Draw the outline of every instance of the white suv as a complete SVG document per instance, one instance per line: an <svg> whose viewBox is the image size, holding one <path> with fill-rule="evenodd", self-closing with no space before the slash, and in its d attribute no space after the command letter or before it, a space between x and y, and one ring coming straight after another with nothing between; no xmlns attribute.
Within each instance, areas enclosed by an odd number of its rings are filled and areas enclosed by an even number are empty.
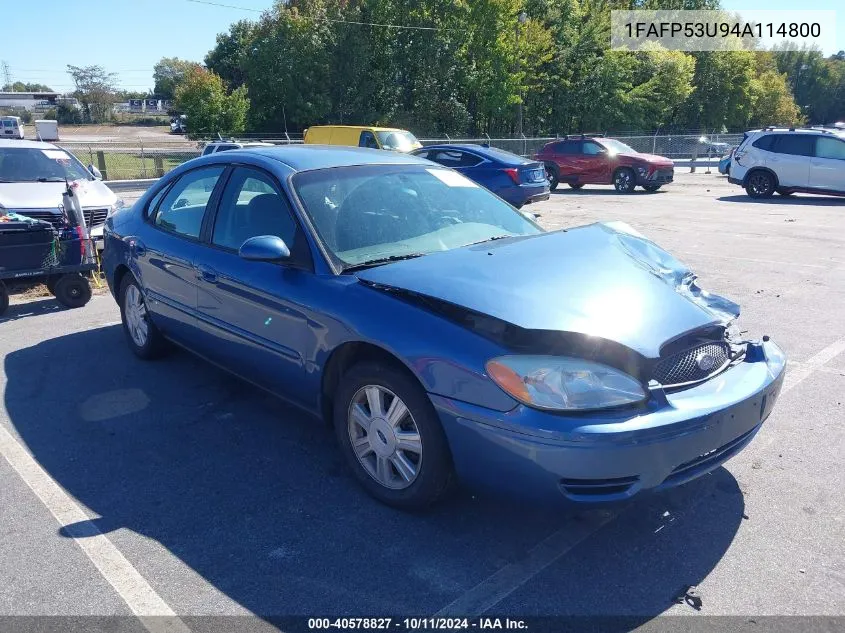
<svg viewBox="0 0 845 633"><path fill-rule="evenodd" d="M729 169L729 181L744 187L751 198L766 198L776 192L782 196L800 192L845 196L845 133L821 129L766 128L746 133L746 137L734 153Z"/></svg>

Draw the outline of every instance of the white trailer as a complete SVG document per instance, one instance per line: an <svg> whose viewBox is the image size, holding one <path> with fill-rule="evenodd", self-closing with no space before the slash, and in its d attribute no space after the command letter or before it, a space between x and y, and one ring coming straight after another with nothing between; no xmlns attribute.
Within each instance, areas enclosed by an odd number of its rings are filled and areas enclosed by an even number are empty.
<svg viewBox="0 0 845 633"><path fill-rule="evenodd" d="M56 120L35 120L34 122L35 126L36 138L42 141L59 141L58 124Z"/></svg>

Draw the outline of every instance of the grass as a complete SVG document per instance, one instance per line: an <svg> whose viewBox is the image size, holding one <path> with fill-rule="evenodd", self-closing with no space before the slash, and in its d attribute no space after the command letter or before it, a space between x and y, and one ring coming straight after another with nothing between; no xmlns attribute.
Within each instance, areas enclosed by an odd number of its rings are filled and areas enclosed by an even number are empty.
<svg viewBox="0 0 845 633"><path fill-rule="evenodd" d="M174 154L156 155L143 155L139 153L102 151L105 164L105 171L99 161L98 156L99 152L93 152L93 161L91 154L86 151L75 151L74 154L85 166L91 162L103 172L105 180L123 180L149 178L156 178L161 176L188 160L197 156L199 152L187 152Z"/></svg>

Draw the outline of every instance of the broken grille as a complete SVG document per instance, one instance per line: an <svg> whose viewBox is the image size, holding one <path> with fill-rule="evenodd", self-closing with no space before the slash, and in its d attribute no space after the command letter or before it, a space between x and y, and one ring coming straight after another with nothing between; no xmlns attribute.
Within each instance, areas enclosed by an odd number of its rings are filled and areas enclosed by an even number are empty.
<svg viewBox="0 0 845 633"><path fill-rule="evenodd" d="M707 342L677 353L658 362L655 366L653 378L665 386L675 386L702 381L722 370L730 361L730 348L727 343L717 342Z"/></svg>

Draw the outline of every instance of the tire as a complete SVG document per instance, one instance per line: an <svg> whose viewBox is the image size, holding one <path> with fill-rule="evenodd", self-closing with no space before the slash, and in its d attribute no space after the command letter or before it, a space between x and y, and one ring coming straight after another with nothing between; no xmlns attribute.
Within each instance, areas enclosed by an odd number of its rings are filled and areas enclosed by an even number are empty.
<svg viewBox="0 0 845 633"><path fill-rule="evenodd" d="M776 192L781 196L787 197L790 196L794 195L794 193L796 192L783 189L777 189Z"/></svg>
<svg viewBox="0 0 845 633"><path fill-rule="evenodd" d="M655 192L660 189L661 185L644 185L642 188L648 192Z"/></svg>
<svg viewBox="0 0 845 633"><path fill-rule="evenodd" d="M50 293L55 296L55 287L56 283L60 277L60 276L51 275L46 278L45 285Z"/></svg>
<svg viewBox="0 0 845 633"><path fill-rule="evenodd" d="M54 283L52 292L59 303L68 308L80 308L87 304L91 299L92 293L90 285L87 279L78 273L61 275Z"/></svg>
<svg viewBox="0 0 845 633"><path fill-rule="evenodd" d="M354 366L342 376L336 395L333 414L334 426L341 450L356 479L370 495L385 504L403 510L422 510L437 502L447 490L453 478L453 468L446 438L434 408L423 390L410 376L390 365L365 362ZM406 406L407 411L392 424L389 417L395 397ZM410 448L402 450L397 443L400 433L404 433L404 440ZM370 401L380 408L373 417ZM358 441L358 455L352 442ZM380 394L377 399L370 397L373 392Z"/></svg>
<svg viewBox="0 0 845 633"><path fill-rule="evenodd" d="M749 197L757 199L770 198L776 190L776 182L774 176L767 171L757 170L751 172L746 178L745 188Z"/></svg>
<svg viewBox="0 0 845 633"><path fill-rule="evenodd" d="M585 186L581 183L569 183L569 187L575 190L579 190Z"/></svg>
<svg viewBox="0 0 845 633"><path fill-rule="evenodd" d="M0 279L0 317L5 313L9 306L9 297L7 289L3 281Z"/></svg>
<svg viewBox="0 0 845 633"><path fill-rule="evenodd" d="M620 168L614 173L613 182L615 188L617 192L627 194L633 193L636 186L636 177L634 171L628 168Z"/></svg>
<svg viewBox="0 0 845 633"><path fill-rule="evenodd" d="M550 191L556 190L559 184L559 172L557 166L547 162L544 166L545 166L546 175L549 182Z"/></svg>
<svg viewBox="0 0 845 633"><path fill-rule="evenodd" d="M122 281L119 292L119 301L122 325L130 348L136 356L144 360L151 360L162 355L167 348L167 341L149 317L146 308L146 302L139 284L131 274L127 274Z"/></svg>

